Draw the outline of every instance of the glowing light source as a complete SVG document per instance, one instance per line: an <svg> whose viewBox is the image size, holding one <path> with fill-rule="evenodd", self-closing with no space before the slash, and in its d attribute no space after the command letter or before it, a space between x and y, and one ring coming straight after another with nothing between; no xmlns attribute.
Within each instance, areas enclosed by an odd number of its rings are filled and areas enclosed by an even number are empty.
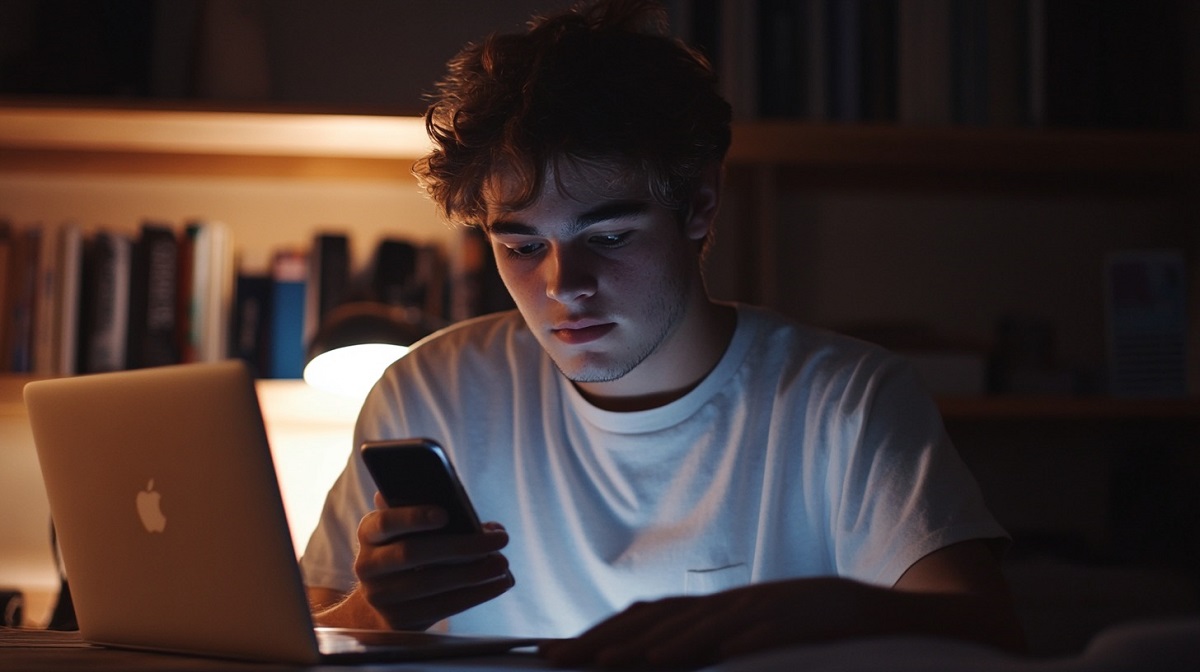
<svg viewBox="0 0 1200 672"><path fill-rule="evenodd" d="M343 396L363 399L389 365L407 353L410 346L432 331L431 327L422 320L418 311L371 301L360 301L343 305L331 311L323 322L309 347L303 376L308 385Z"/></svg>

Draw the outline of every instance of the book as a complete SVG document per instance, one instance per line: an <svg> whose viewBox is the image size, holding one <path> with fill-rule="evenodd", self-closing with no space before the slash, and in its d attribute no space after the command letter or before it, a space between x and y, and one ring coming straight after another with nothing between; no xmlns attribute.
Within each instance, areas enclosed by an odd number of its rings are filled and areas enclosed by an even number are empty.
<svg viewBox="0 0 1200 672"><path fill-rule="evenodd" d="M0 219L0 355L8 352L8 344L9 322L11 318L10 277L13 260L13 251L12 224L6 220ZM7 372L9 363L7 356L0 356L0 368L0 372Z"/></svg>
<svg viewBox="0 0 1200 672"><path fill-rule="evenodd" d="M195 254L194 231L186 228L178 234L177 247L177 269L176 324L175 335L176 347L181 363L190 363L198 361L198 354L193 337L193 294Z"/></svg>
<svg viewBox="0 0 1200 672"><path fill-rule="evenodd" d="M55 307L56 315L53 338L55 345L54 374L64 376L73 375L79 372L78 356L81 313L84 246L84 234L81 226L73 222L67 222L57 233L58 242L56 254L57 266L57 277Z"/></svg>
<svg viewBox="0 0 1200 672"><path fill-rule="evenodd" d="M4 355L7 361L5 370L16 373L31 373L34 368L34 328L36 321L37 293L39 282L38 264L41 253L42 229L36 224L14 233L8 272L8 284L9 300L8 304L7 345Z"/></svg>
<svg viewBox="0 0 1200 672"><path fill-rule="evenodd" d="M127 357L127 368L140 368L174 364L180 361L176 338L178 263L178 242L174 231L169 224L146 222L142 226L133 251L130 297L130 321Z"/></svg>
<svg viewBox="0 0 1200 672"><path fill-rule="evenodd" d="M732 107L733 119L752 119L758 116L758 50L755 38L757 3L743 0L720 0L718 11L720 34L718 38L720 53L717 70L723 94Z"/></svg>
<svg viewBox="0 0 1200 672"><path fill-rule="evenodd" d="M1105 292L1107 319L1110 393L1122 397L1152 397L1183 396L1187 395L1188 323L1187 288L1185 254L1180 250L1135 250L1110 253L1105 268Z"/></svg>
<svg viewBox="0 0 1200 672"><path fill-rule="evenodd" d="M314 236L308 259L308 274L306 286L306 297L304 343L310 342L326 315L334 308L345 300L349 289L351 265L349 239L347 235L336 233L321 233Z"/></svg>
<svg viewBox="0 0 1200 672"><path fill-rule="evenodd" d="M801 4L784 0L760 0L757 29L759 46L758 71L759 84L758 112L760 117L769 118L799 117L802 107L801 62L800 22L797 16Z"/></svg>
<svg viewBox="0 0 1200 672"><path fill-rule="evenodd" d="M862 62L862 17L860 0L827 0L825 17L829 49L828 72L828 90L829 120L841 122L857 122L861 120L862 110L863 69Z"/></svg>
<svg viewBox="0 0 1200 672"><path fill-rule="evenodd" d="M951 119L954 123L980 126L988 123L989 103L989 51L998 47L990 41L989 22L989 8L986 0L952 0L950 7L950 48L951 72L950 83Z"/></svg>
<svg viewBox="0 0 1200 672"><path fill-rule="evenodd" d="M429 320L440 321L448 312L448 276L447 263L442 248L435 244L427 244L418 247L415 281L419 289L418 305Z"/></svg>
<svg viewBox="0 0 1200 672"><path fill-rule="evenodd" d="M876 0L863 3L861 10L861 104L860 117L863 122L883 123L896 121L897 112L897 92L898 80L897 5L892 2Z"/></svg>
<svg viewBox="0 0 1200 672"><path fill-rule="evenodd" d="M266 377L289 379L302 377L305 360L305 342L304 337L305 319L306 285L308 278L308 263L305 253L292 250L280 250L273 256L271 268L270 352Z"/></svg>
<svg viewBox="0 0 1200 672"><path fill-rule="evenodd" d="M758 20L759 115L768 118L804 118L821 121L827 117L827 90L828 46L825 23L825 0L760 0Z"/></svg>
<svg viewBox="0 0 1200 672"><path fill-rule="evenodd" d="M127 350L132 242L127 235L110 231L99 231L86 243L84 251L82 319L81 323L79 365L80 373L93 373L123 370L127 362Z"/></svg>
<svg viewBox="0 0 1200 672"><path fill-rule="evenodd" d="M373 298L388 305L403 306L416 306L418 299L415 293L415 287L417 271L417 247L409 241L395 238L385 238L377 245L371 269L371 291Z"/></svg>
<svg viewBox="0 0 1200 672"><path fill-rule="evenodd" d="M1029 14L1031 5L1027 0L987 0L986 20L987 28L986 78L987 118L989 124L1000 126L1032 125L1031 90L1033 83L1031 75L1032 27Z"/></svg>
<svg viewBox="0 0 1200 672"><path fill-rule="evenodd" d="M196 220L186 224L180 247L180 315L183 322L181 330L183 339L180 345L181 360L209 362L226 358L228 352L229 318L233 300L234 267L231 237L227 227L221 222Z"/></svg>
<svg viewBox="0 0 1200 672"><path fill-rule="evenodd" d="M805 11L802 17L802 38L805 44L804 53L805 102L804 115L811 121L823 121L829 118L829 71L830 49L828 40L826 0L806 0L804 7Z"/></svg>
<svg viewBox="0 0 1200 672"><path fill-rule="evenodd" d="M515 304L503 283L496 266L495 257L485 233L475 227L464 227L454 250L450 281L451 292L449 317L452 322L475 316L514 308Z"/></svg>
<svg viewBox="0 0 1200 672"><path fill-rule="evenodd" d="M898 91L897 115L899 123L925 125L948 124L951 120L951 23L950 0L909 0L898 4Z"/></svg>
<svg viewBox="0 0 1200 672"><path fill-rule="evenodd" d="M267 273L252 273L245 272L237 274L229 356L241 359L249 364L254 377L264 377L269 373L272 284L272 277Z"/></svg>
<svg viewBox="0 0 1200 672"><path fill-rule="evenodd" d="M57 351L59 335L57 325L59 318L58 303L61 297L58 286L62 279L59 263L59 248L61 244L60 227L43 227L38 255L33 332L33 373L43 376L52 376L57 374Z"/></svg>

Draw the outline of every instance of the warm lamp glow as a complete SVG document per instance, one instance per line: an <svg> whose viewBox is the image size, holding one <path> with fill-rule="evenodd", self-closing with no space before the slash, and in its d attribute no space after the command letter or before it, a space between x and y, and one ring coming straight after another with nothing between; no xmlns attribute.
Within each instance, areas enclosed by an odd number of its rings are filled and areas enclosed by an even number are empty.
<svg viewBox="0 0 1200 672"><path fill-rule="evenodd" d="M365 343L343 347L317 355L304 367L303 376L306 383L318 389L347 397L364 398L371 388L390 364L408 352L408 346L380 343Z"/></svg>
<svg viewBox="0 0 1200 672"><path fill-rule="evenodd" d="M373 301L356 301L338 306L324 318L308 349L307 361L303 374L304 381L316 388L341 395L363 399L390 364L407 353L410 346L433 330L421 317L420 312L411 308L387 305Z"/></svg>

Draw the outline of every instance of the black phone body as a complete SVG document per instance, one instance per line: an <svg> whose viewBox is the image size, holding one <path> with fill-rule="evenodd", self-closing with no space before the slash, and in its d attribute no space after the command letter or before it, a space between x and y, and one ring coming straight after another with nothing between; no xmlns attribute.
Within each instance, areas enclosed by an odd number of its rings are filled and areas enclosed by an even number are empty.
<svg viewBox="0 0 1200 672"><path fill-rule="evenodd" d="M366 442L360 449L365 464L388 506L436 505L444 509L449 517L446 526L433 532L464 534L480 532L482 528L474 509L446 453L435 440L423 438Z"/></svg>

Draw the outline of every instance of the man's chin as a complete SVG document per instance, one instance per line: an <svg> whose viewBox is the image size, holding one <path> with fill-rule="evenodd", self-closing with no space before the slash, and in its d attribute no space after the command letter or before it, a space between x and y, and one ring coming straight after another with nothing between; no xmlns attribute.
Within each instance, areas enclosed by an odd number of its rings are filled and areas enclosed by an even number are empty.
<svg viewBox="0 0 1200 672"><path fill-rule="evenodd" d="M625 376L634 367L621 367L611 363L605 364L593 361L576 361L562 362L558 360L554 360L556 366L565 377L572 382L585 384L613 382Z"/></svg>

